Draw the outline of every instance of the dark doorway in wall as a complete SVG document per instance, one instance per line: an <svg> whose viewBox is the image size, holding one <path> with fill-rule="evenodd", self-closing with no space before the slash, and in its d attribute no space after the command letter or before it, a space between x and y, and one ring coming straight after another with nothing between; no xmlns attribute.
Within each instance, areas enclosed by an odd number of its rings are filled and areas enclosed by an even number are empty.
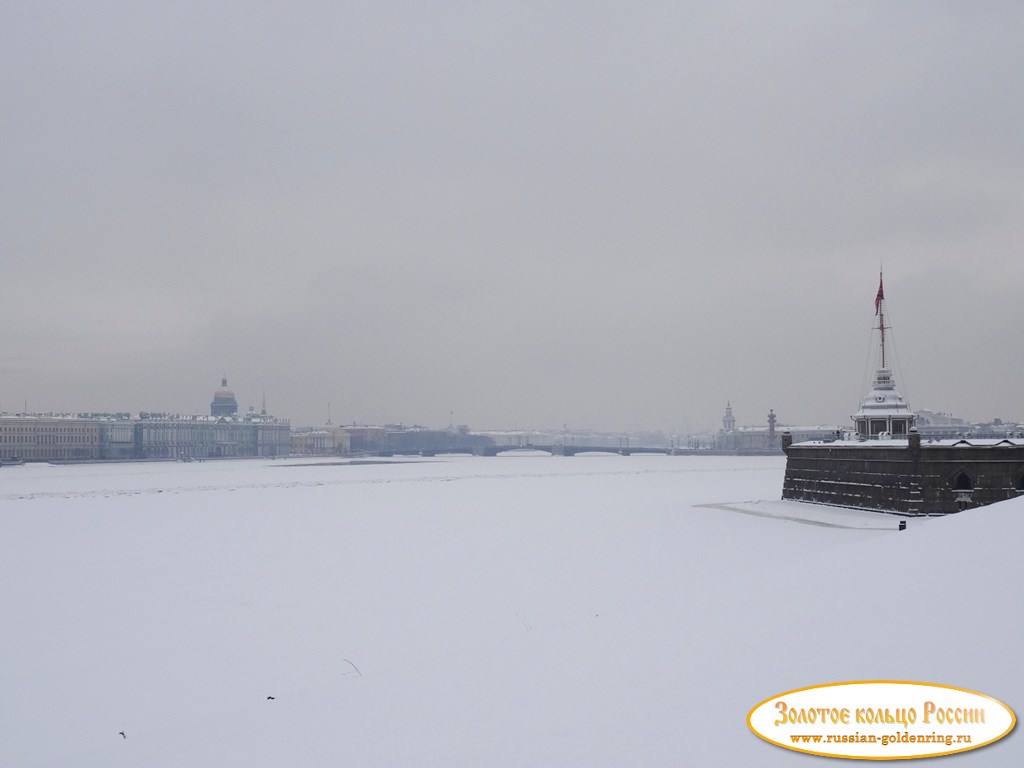
<svg viewBox="0 0 1024 768"><path fill-rule="evenodd" d="M965 472L961 471L956 474L953 479L953 489L956 490L967 490L965 491L973 490L974 484L970 476Z"/></svg>

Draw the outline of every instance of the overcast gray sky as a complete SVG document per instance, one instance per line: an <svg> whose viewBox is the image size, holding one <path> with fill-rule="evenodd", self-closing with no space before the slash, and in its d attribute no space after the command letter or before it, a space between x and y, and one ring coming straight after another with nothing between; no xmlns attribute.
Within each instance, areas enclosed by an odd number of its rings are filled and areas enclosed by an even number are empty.
<svg viewBox="0 0 1024 768"><path fill-rule="evenodd" d="M448 424L449 417L477 428L554 426L676 430L716 427L728 399L742 424L762 423L770 407L788 424L848 423L865 386L879 264L883 263L901 386L912 405L976 419L1024 419L1022 333L1024 213L1024 5L1016 2L530 2L346 2L7 2L0 8L0 410L162 410L204 413L223 374L244 406L261 404L299 424L323 423L329 401L335 422Z"/></svg>

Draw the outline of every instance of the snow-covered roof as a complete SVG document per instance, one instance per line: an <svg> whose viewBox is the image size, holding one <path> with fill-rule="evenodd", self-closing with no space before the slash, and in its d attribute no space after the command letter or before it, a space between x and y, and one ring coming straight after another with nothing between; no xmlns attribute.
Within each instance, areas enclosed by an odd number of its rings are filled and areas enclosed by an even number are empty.
<svg viewBox="0 0 1024 768"><path fill-rule="evenodd" d="M1013 438L971 439L922 439L921 444L922 448L933 447L1019 447L1024 446L1024 439ZM803 441L792 445L809 446L813 445L857 449L885 447L907 447L909 441L905 438L897 439L841 440L828 441L822 440Z"/></svg>
<svg viewBox="0 0 1024 768"><path fill-rule="evenodd" d="M890 368L878 368L873 386L862 402L859 411L854 415L854 419L890 416L891 415L912 417L913 413L901 394L895 388L895 383Z"/></svg>

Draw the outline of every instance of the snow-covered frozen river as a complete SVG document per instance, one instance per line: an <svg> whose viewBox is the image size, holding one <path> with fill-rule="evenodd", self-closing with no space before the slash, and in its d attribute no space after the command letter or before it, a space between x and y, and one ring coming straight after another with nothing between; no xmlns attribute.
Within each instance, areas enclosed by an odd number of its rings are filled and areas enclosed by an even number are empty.
<svg viewBox="0 0 1024 768"><path fill-rule="evenodd" d="M915 679L964 686L1024 707L1016 600L1021 581L1016 552L1024 506L1010 503L897 531L894 517L779 503L784 465L782 457L542 456L444 458L374 463L263 461L5 467L0 470L0 617L0 766L570 766L791 765L816 759L767 745L745 727L748 709L769 695L806 685L852 679ZM1013 735L997 745L950 759L964 765L1019 765L1024 753Z"/></svg>

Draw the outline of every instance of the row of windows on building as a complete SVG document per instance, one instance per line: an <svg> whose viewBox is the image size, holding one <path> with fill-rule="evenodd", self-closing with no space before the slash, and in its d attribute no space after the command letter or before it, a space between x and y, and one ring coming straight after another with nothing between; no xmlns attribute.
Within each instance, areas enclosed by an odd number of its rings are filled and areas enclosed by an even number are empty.
<svg viewBox="0 0 1024 768"><path fill-rule="evenodd" d="M88 436L75 434L68 435L58 434L45 434L39 435L29 433L25 434L0 435L0 442L4 443L25 444L31 443L36 444L48 444L53 445L75 443L84 443L89 442Z"/></svg>
<svg viewBox="0 0 1024 768"><path fill-rule="evenodd" d="M191 458L276 456L290 454L290 427L287 421L265 417L257 419L227 418L196 421L192 419L126 420L115 421L53 417L0 417L0 461L18 460Z"/></svg>

